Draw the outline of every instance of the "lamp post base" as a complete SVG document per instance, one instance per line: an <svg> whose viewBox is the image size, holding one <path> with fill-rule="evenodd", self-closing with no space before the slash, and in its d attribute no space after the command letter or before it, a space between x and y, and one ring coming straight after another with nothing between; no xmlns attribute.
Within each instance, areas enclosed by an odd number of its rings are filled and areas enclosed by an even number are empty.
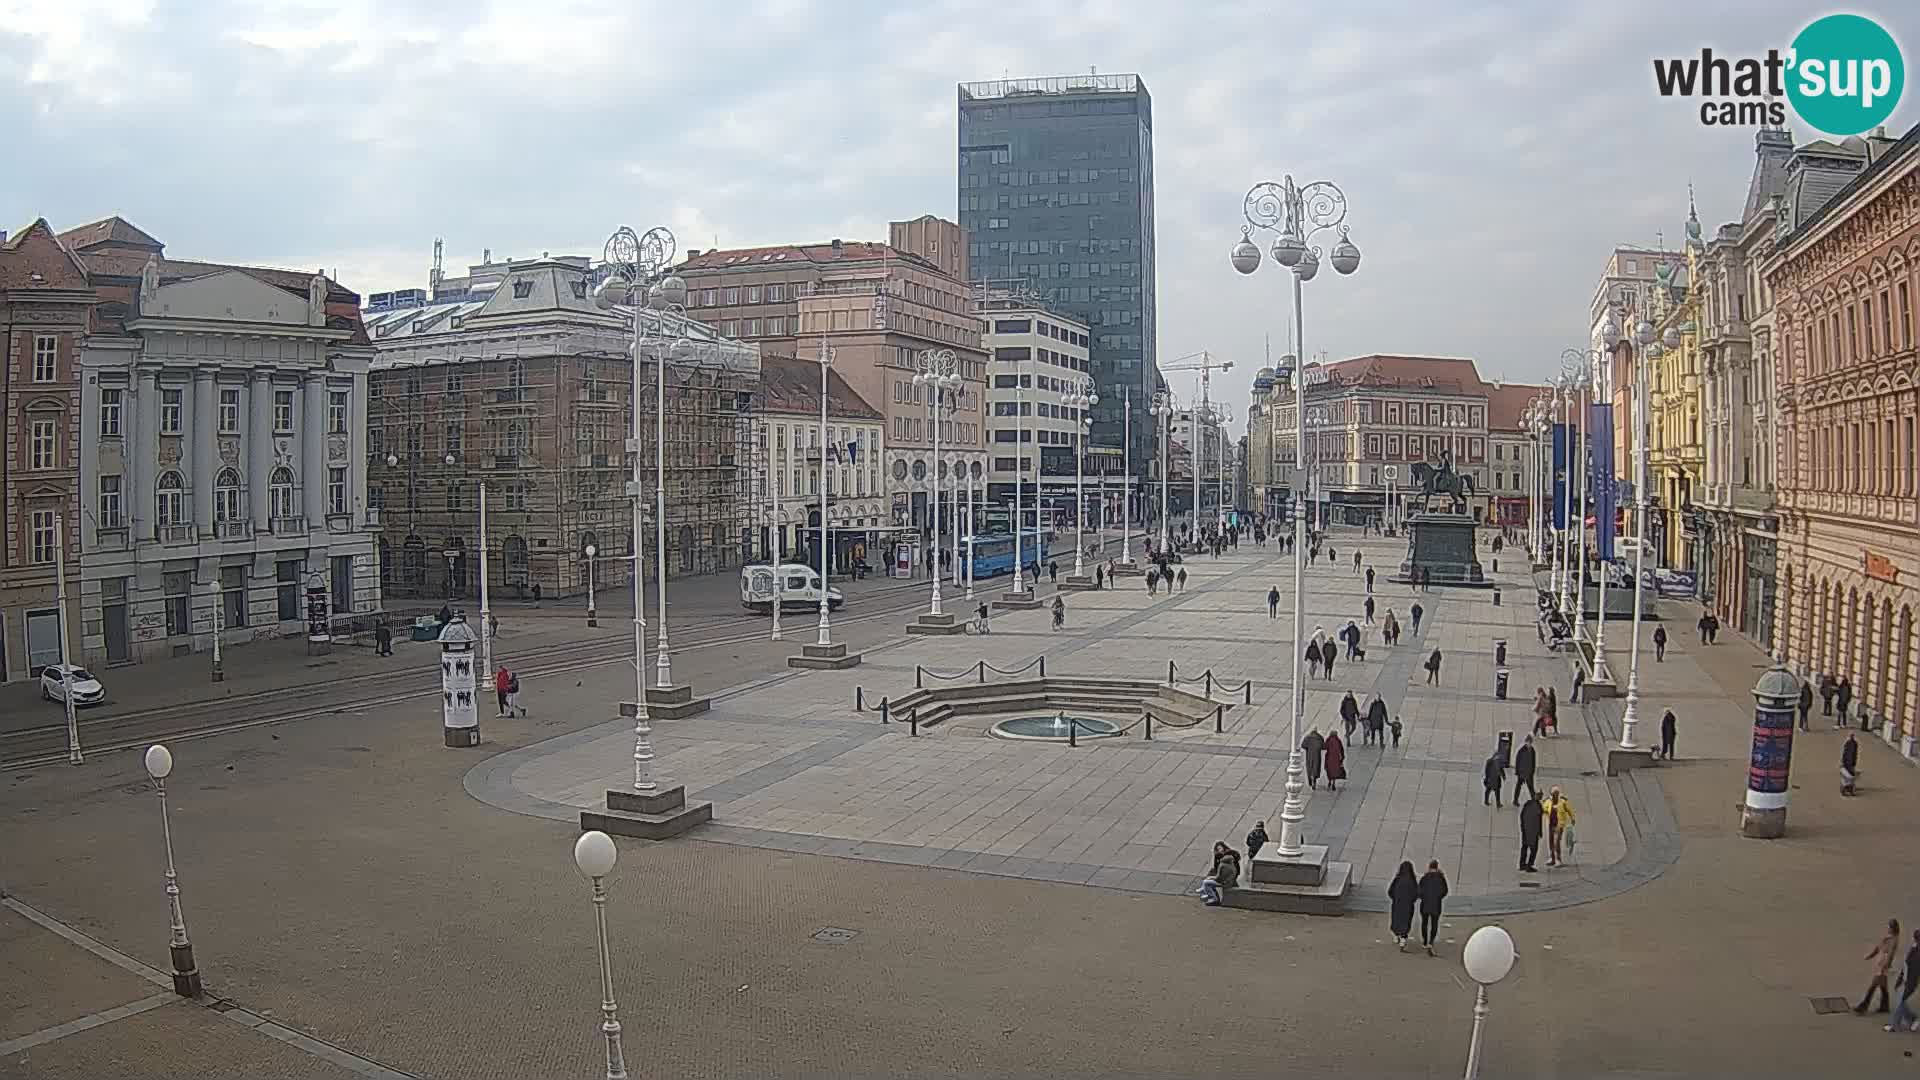
<svg viewBox="0 0 1920 1080"><path fill-rule="evenodd" d="M480 742L480 730L477 725L472 727L443 727L444 745L450 748L469 748L478 746Z"/></svg>
<svg viewBox="0 0 1920 1080"><path fill-rule="evenodd" d="M646 695L650 720L676 720L708 711L711 705L711 699L703 697L695 697L690 683L662 687L649 687Z"/></svg>
<svg viewBox="0 0 1920 1080"><path fill-rule="evenodd" d="M857 652L849 653L845 644L838 643L825 646L811 644L803 646L802 655L788 657L789 668L823 670L839 670L857 666L861 663L863 654Z"/></svg>
<svg viewBox="0 0 1920 1080"><path fill-rule="evenodd" d="M686 802L684 785L674 784L647 794L610 788L606 793L606 810L582 810L580 817L582 831L599 829L610 834L663 841L713 819L712 802Z"/></svg>
<svg viewBox="0 0 1920 1080"><path fill-rule="evenodd" d="M194 961L191 943L170 946L172 963L174 968L172 975L173 987L176 994L183 997L196 998L202 995L202 981Z"/></svg>
<svg viewBox="0 0 1920 1080"><path fill-rule="evenodd" d="M1761 809L1750 807L1742 807L1741 836L1748 838L1774 839L1783 837L1786 830L1787 808Z"/></svg>
<svg viewBox="0 0 1920 1080"><path fill-rule="evenodd" d="M1617 746L1608 750L1605 774L1610 777L1617 776L1641 768L1650 767L1653 763L1653 755L1651 749L1625 749Z"/></svg>

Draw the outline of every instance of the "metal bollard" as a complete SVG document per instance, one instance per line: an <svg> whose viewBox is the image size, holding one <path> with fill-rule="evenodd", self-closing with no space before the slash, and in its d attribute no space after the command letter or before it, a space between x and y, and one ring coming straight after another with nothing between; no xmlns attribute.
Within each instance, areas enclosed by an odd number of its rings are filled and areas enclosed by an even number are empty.
<svg viewBox="0 0 1920 1080"><path fill-rule="evenodd" d="M1224 706L1216 705L1216 733L1223 733L1223 720Z"/></svg>
<svg viewBox="0 0 1920 1080"><path fill-rule="evenodd" d="M923 669L916 664L915 674L916 682L916 689L923 689L922 678Z"/></svg>
<svg viewBox="0 0 1920 1080"><path fill-rule="evenodd" d="M879 708L881 722L884 724L890 723L889 699L883 696Z"/></svg>
<svg viewBox="0 0 1920 1080"><path fill-rule="evenodd" d="M856 712L864 711L864 695L862 687L856 686Z"/></svg>
<svg viewBox="0 0 1920 1080"><path fill-rule="evenodd" d="M1069 743L1070 747L1077 747L1077 722L1073 717L1068 717L1069 729Z"/></svg>
<svg viewBox="0 0 1920 1080"><path fill-rule="evenodd" d="M1149 741L1152 740L1152 715L1150 710L1143 709L1143 716L1145 732L1144 738Z"/></svg>
<svg viewBox="0 0 1920 1080"><path fill-rule="evenodd" d="M910 735L916 738L918 733L917 708L909 714Z"/></svg>
<svg viewBox="0 0 1920 1080"><path fill-rule="evenodd" d="M1168 672L1167 681L1169 686L1175 685L1175 662L1171 660L1168 663Z"/></svg>
<svg viewBox="0 0 1920 1080"><path fill-rule="evenodd" d="M986 666L983 660L977 662L977 681L984 685L984 679Z"/></svg>
<svg viewBox="0 0 1920 1080"><path fill-rule="evenodd" d="M1044 656L1039 657L1039 677L1046 678L1046 660Z"/></svg>
<svg viewBox="0 0 1920 1080"><path fill-rule="evenodd" d="M1204 678L1205 684L1205 695L1210 698L1213 692L1214 682L1213 674L1210 668L1205 674Z"/></svg>
<svg viewBox="0 0 1920 1080"><path fill-rule="evenodd" d="M1251 706L1251 680L1249 679L1243 684L1244 700L1244 704Z"/></svg>

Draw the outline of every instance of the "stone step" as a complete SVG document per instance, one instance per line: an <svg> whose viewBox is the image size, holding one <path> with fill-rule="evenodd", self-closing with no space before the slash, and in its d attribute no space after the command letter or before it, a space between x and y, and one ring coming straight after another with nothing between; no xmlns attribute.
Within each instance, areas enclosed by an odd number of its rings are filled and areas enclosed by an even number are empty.
<svg viewBox="0 0 1920 1080"><path fill-rule="evenodd" d="M700 714L710 710L711 700L705 697L691 698L675 702L656 702L652 691L648 693L648 707L650 720L677 720Z"/></svg>
<svg viewBox="0 0 1920 1080"><path fill-rule="evenodd" d="M1253 882L1262 884L1308 886L1317 885L1323 881L1326 875L1329 848L1324 845L1303 845L1302 855L1288 858L1279 854L1275 845L1271 842L1251 859L1250 877Z"/></svg>
<svg viewBox="0 0 1920 1080"><path fill-rule="evenodd" d="M1324 916L1338 916L1346 913L1345 897L1354 874L1351 864L1343 862L1331 862L1326 865L1325 879L1315 885L1279 885L1251 883L1227 890L1223 895L1223 906L1245 909Z"/></svg>
<svg viewBox="0 0 1920 1080"><path fill-rule="evenodd" d="M835 646L842 651L837 655L815 656L810 651L801 655L788 657L789 668L820 670L841 670L861 665L863 653L846 653L843 646Z"/></svg>
<svg viewBox="0 0 1920 1080"><path fill-rule="evenodd" d="M707 802L685 803L684 787L676 786L651 796L643 796L636 792L608 790L609 807L604 810L582 810L580 817L582 830L600 830L610 834L653 840L664 840L681 834L713 818L713 803ZM622 806L652 806L660 808L653 812L616 808Z"/></svg>
<svg viewBox="0 0 1920 1080"><path fill-rule="evenodd" d="M650 686L646 692L649 706L683 704L693 699L693 691L690 684L678 684L663 688Z"/></svg>
<svg viewBox="0 0 1920 1080"><path fill-rule="evenodd" d="M936 617L923 614L905 627L909 635L938 636L947 636L965 634L967 629L965 624L951 622L952 616L944 615Z"/></svg>

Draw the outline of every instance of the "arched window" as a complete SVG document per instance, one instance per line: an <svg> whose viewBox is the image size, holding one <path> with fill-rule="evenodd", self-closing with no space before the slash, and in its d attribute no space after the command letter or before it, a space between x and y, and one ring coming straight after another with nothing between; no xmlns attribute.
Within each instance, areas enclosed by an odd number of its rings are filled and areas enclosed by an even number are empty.
<svg viewBox="0 0 1920 1080"><path fill-rule="evenodd" d="M683 526L679 533L680 567L683 572L690 572L694 569L696 538L694 529L690 526Z"/></svg>
<svg viewBox="0 0 1920 1080"><path fill-rule="evenodd" d="M416 534L409 534L403 544L402 585L418 590L425 583L427 556L427 550L423 539Z"/></svg>
<svg viewBox="0 0 1920 1080"><path fill-rule="evenodd" d="M283 465L271 471L269 481L271 516L275 519L287 519L295 516L294 503L294 477L292 471Z"/></svg>
<svg viewBox="0 0 1920 1080"><path fill-rule="evenodd" d="M188 520L186 507L184 482L180 473L175 470L168 470L159 476L156 494L156 521L161 528L186 524Z"/></svg>
<svg viewBox="0 0 1920 1080"><path fill-rule="evenodd" d="M380 537L378 549L380 579L384 590L392 584L392 551L390 543L385 537Z"/></svg>
<svg viewBox="0 0 1920 1080"><path fill-rule="evenodd" d="M502 548L505 566L505 584L526 586L530 579L527 541L517 535L510 535L504 540Z"/></svg>
<svg viewBox="0 0 1920 1080"><path fill-rule="evenodd" d="M214 513L217 524L240 521L240 477L237 470L229 467L221 470L215 479L214 498Z"/></svg>

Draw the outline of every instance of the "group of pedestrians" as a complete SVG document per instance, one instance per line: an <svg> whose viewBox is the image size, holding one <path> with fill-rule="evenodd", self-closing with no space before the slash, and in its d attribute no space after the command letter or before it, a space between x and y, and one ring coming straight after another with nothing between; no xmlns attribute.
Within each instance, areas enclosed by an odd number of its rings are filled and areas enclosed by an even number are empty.
<svg viewBox="0 0 1920 1080"><path fill-rule="evenodd" d="M1416 878L1412 861L1403 861L1387 891L1390 902L1390 923L1397 948L1404 953L1411 933L1414 912L1417 904L1421 920L1421 940L1426 953L1432 956L1446 897L1450 891L1448 883L1436 860L1429 860L1426 872Z"/></svg>
<svg viewBox="0 0 1920 1080"><path fill-rule="evenodd" d="M1331 731L1323 737L1315 727L1303 738L1301 746L1304 756L1309 787L1316 790L1323 772L1327 779L1330 791L1338 791L1337 782L1346 779L1345 758L1345 744L1338 731Z"/></svg>
<svg viewBox="0 0 1920 1080"><path fill-rule="evenodd" d="M1920 984L1920 928L1913 929L1910 939L1904 941L1898 918L1889 918L1883 933L1865 958L1870 966L1870 981L1863 998L1852 1008L1855 1015L1865 1015L1877 991L1879 997L1875 1013L1889 1013L1890 981L1894 961L1905 944L1903 970L1896 984L1898 996L1893 999L1890 1018L1882 1030L1889 1032L1913 1031L1920 1027L1920 1017L1911 1002L1916 986Z"/></svg>

